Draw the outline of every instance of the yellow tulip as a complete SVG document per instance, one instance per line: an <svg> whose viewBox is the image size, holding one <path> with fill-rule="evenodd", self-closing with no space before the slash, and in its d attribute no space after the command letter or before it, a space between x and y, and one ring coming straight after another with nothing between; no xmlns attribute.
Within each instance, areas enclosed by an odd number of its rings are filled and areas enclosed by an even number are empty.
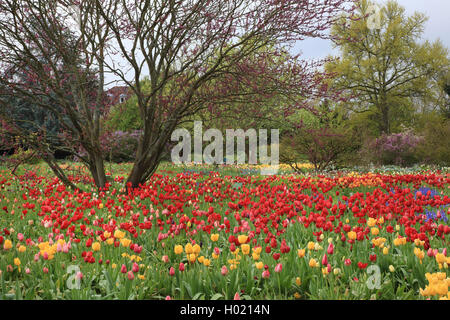
<svg viewBox="0 0 450 320"><path fill-rule="evenodd" d="M180 254L183 252L183 247L180 245L175 245L174 250L175 254L179 255Z"/></svg>
<svg viewBox="0 0 450 320"><path fill-rule="evenodd" d="M239 235L238 238L239 243L241 244L245 244L247 242L248 238L248 236L246 235Z"/></svg>
<svg viewBox="0 0 450 320"><path fill-rule="evenodd" d="M250 245L246 244L242 244L241 246L242 252L244 255L248 255L250 251Z"/></svg>
<svg viewBox="0 0 450 320"><path fill-rule="evenodd" d="M193 247L193 251L195 254L199 254L201 249L201 247L197 244L196 243Z"/></svg>
<svg viewBox="0 0 450 320"><path fill-rule="evenodd" d="M123 232L119 230L115 230L114 235L115 238L120 239L124 238L125 236L125 232Z"/></svg>
<svg viewBox="0 0 450 320"><path fill-rule="evenodd" d="M191 263L194 263L196 260L196 255L194 254L190 254L189 253L188 258Z"/></svg>
<svg viewBox="0 0 450 320"><path fill-rule="evenodd" d="M352 231L348 232L348 238L351 240L355 240L357 235L356 232Z"/></svg>
<svg viewBox="0 0 450 320"><path fill-rule="evenodd" d="M312 268L317 267L318 265L318 263L316 259L312 258L311 258L309 262L309 266Z"/></svg>
<svg viewBox="0 0 450 320"><path fill-rule="evenodd" d="M303 258L305 255L305 249L298 249L297 253L299 258Z"/></svg>
<svg viewBox="0 0 450 320"><path fill-rule="evenodd" d="M94 251L99 251L101 248L101 246L99 242L94 242L92 245L93 252Z"/></svg>
<svg viewBox="0 0 450 320"><path fill-rule="evenodd" d="M4 250L8 250L12 248L12 242L8 239L4 241L4 245L3 246Z"/></svg>
<svg viewBox="0 0 450 320"><path fill-rule="evenodd" d="M129 247L130 243L131 245L131 240L126 238L124 238L120 240L123 247Z"/></svg>
<svg viewBox="0 0 450 320"><path fill-rule="evenodd" d="M437 253L435 257L437 262L437 263L442 264L445 262L446 262L446 257L445 255L441 253Z"/></svg>
<svg viewBox="0 0 450 320"><path fill-rule="evenodd" d="M189 243L185 245L185 251L188 255L189 254L193 253L193 247L191 243Z"/></svg>

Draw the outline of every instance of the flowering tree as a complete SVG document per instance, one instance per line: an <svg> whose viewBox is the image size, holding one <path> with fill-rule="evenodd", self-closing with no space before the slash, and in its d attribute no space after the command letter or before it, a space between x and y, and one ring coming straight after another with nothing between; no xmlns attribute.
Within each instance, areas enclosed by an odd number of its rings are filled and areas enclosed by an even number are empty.
<svg viewBox="0 0 450 320"><path fill-rule="evenodd" d="M311 37L328 38L327 30L341 14L354 12L353 0L228 0L222 1L200 0L143 0L53 0L6 0L0 2L0 30L1 88L2 118L14 124L9 115L6 96L23 96L37 106L48 109L57 117L64 128L60 135L66 143L65 149L87 165L97 186L102 187L106 181L101 144L102 129L100 119L105 102L103 91L106 72L111 73L127 84L135 95L143 125L132 170L127 180L134 187L146 181L158 166L164 150L175 128L203 109L220 112L222 105L237 107L236 112L249 112L230 101L259 101L252 106L256 111L263 101L281 97L287 102L281 110L288 113L305 106L305 97L323 92L322 80L327 76L316 71L317 64L301 61L292 56L287 56L278 64L273 64L273 55L286 54L288 46L296 41ZM53 158L50 144L45 141L43 134L30 135L17 128L13 134L21 136L29 146L35 148L58 176L66 183L71 184ZM149 80L149 90L142 87L141 81L145 75ZM17 81L18 72L26 75L26 81ZM75 28L69 12L76 12ZM266 47L272 48L271 54L261 49Z"/></svg>
<svg viewBox="0 0 450 320"><path fill-rule="evenodd" d="M49 165L57 176L68 185L75 187L69 180L62 169L58 166L54 157L55 145L54 138L63 143L58 147L71 155L77 156L86 164L98 186L104 186L106 179L99 139L101 130L100 117L104 104L104 70L101 58L107 43L108 29L101 26L102 22L93 1L82 1L7 0L0 3L0 117L10 124L8 134L19 139L28 148L34 149ZM36 108L45 110L57 120L62 129L51 138L45 127L28 130L19 124L25 120L19 116L14 116L12 99L20 99ZM86 156L79 153L79 149L86 150ZM73 8L73 12L66 8Z"/></svg>
<svg viewBox="0 0 450 320"><path fill-rule="evenodd" d="M414 134L410 129L405 131L388 135L384 134L373 141L371 148L374 152L375 160L384 164L407 165L411 165L416 161L415 156L415 152L418 145L422 142L423 138Z"/></svg>
<svg viewBox="0 0 450 320"><path fill-rule="evenodd" d="M309 37L328 38L326 31L342 12L353 11L353 1L337 0L322 1L316 0L259 0L255 1L237 0L218 1L202 0L177 1L171 0L152 1L114 0L97 1L101 16L114 35L115 46L125 62L121 68L105 60L105 67L128 85L137 97L139 111L143 121L143 132L140 138L133 169L128 179L132 186L138 186L151 176L161 159L163 149L175 128L186 119L202 110L220 111L220 105L235 106L230 101L266 100L278 95L289 100L285 110L301 106L304 102L300 97L319 89L320 75L313 71L314 66L300 62L293 56L276 65L269 62L271 58L260 48L269 47L274 48L274 54L280 55L285 45ZM145 75L149 75L150 91L143 90L139 80ZM122 70L131 70L131 78ZM239 113L248 112L240 107Z"/></svg>

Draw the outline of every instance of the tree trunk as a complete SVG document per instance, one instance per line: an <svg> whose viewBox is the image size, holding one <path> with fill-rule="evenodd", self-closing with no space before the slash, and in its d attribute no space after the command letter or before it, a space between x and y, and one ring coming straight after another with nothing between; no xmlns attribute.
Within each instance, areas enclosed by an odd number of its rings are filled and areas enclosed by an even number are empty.
<svg viewBox="0 0 450 320"><path fill-rule="evenodd" d="M152 158L148 161L136 161L128 178L126 183L131 183L131 188L137 188L141 184L145 183L148 177L152 175L156 170L160 162L161 161Z"/></svg>
<svg viewBox="0 0 450 320"><path fill-rule="evenodd" d="M104 188L107 181L106 176L104 165L103 158L100 153L94 153L90 155L90 159L91 163L90 164L89 169L93 178L97 188Z"/></svg>

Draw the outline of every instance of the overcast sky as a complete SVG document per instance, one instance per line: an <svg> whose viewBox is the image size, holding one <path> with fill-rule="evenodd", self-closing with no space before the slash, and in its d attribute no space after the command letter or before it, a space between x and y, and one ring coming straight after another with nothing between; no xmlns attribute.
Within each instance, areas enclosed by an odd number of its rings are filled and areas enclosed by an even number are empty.
<svg viewBox="0 0 450 320"><path fill-rule="evenodd" d="M405 8L406 13L408 16L412 15L415 11L423 13L429 18L425 25L425 30L423 36L424 40L434 41L439 38L446 47L450 49L450 19L449 15L450 9L450 0L397 0L398 3ZM331 41L318 39L308 39L298 43L293 49L294 53L303 52L303 58L314 59L324 58L331 54L337 56L338 52L332 48ZM386 1L378 0L374 1L380 4L386 3Z"/></svg>

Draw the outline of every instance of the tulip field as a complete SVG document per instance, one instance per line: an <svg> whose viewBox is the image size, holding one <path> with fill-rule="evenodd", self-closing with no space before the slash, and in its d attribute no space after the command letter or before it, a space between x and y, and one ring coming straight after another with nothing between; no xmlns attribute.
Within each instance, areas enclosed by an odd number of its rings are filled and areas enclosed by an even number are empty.
<svg viewBox="0 0 450 320"><path fill-rule="evenodd" d="M263 176L249 168L192 166L180 167L164 164L146 184L137 189L127 189L124 179L130 168L127 164L113 165L108 173L110 181L104 190L96 190L86 171L75 163L61 165L81 190L67 189L43 164L24 166L14 175L0 165L0 299L173 299L177 300L254 299L344 299L400 299L430 300L450 298L449 254L450 174L446 170L382 171L372 172L350 171L321 174L306 171L304 175L295 175L286 169L273 176Z"/></svg>

